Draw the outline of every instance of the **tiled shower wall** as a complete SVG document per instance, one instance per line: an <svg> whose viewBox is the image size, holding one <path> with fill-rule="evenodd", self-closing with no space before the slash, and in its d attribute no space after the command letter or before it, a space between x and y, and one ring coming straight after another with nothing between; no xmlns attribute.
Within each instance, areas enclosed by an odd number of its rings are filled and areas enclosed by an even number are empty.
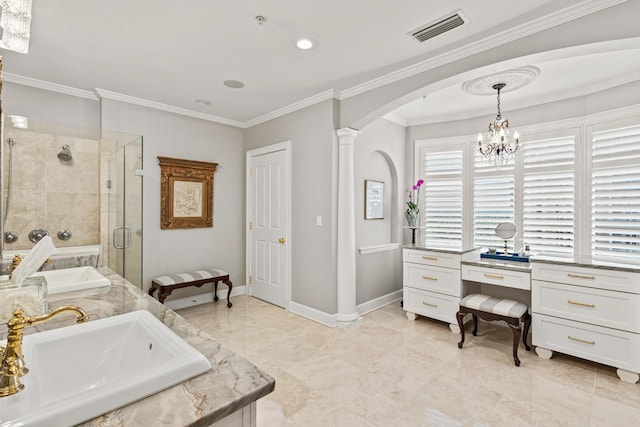
<svg viewBox="0 0 640 427"><path fill-rule="evenodd" d="M91 245L100 244L100 202L99 179L100 170L99 153L99 141L95 140L60 136L17 129L6 129L2 144L5 166L5 198L7 193L9 166L9 147L5 140L12 137L16 141L13 148L12 183L9 210L4 230L16 232L19 237L16 243L4 243L7 251L29 249L35 245L28 239L29 231L36 229L46 229L57 247ZM69 145L73 158L71 162L60 161L57 156L64 144ZM71 230L72 238L66 242L57 238L58 230Z"/></svg>

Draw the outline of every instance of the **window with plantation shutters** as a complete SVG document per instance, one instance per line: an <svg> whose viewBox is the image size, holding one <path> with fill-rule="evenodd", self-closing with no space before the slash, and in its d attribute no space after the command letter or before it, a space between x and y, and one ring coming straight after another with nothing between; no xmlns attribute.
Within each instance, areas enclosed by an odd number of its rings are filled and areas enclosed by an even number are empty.
<svg viewBox="0 0 640 427"><path fill-rule="evenodd" d="M640 104L628 112L598 114L580 119L531 126L521 129L520 148L513 159L497 164L482 158L472 137L466 136L416 141L416 179L425 178L424 203L421 196L421 224L425 226L424 244L435 247L453 241L464 248L504 248L504 243L495 234L495 227L503 221L516 224L516 235L507 242L509 251L518 251L528 244L532 254L581 255L598 258L613 257L623 262L640 263Z"/></svg>
<svg viewBox="0 0 640 427"><path fill-rule="evenodd" d="M523 163L522 206L522 243L528 245L533 253L550 252L573 254L574 250L575 217L574 213L575 197L575 157L574 136L541 140L527 141L522 150Z"/></svg>
<svg viewBox="0 0 640 427"><path fill-rule="evenodd" d="M473 203L474 211L474 245L478 247L499 247L504 246L504 241L500 240L495 234L495 229L498 224L504 222L514 222L515 188L514 176L512 172L511 174L487 176L476 176L474 180L474 199ZM508 244L509 249L513 250L513 238Z"/></svg>
<svg viewBox="0 0 640 427"><path fill-rule="evenodd" d="M424 151L424 203L423 207L424 215L424 233L426 246L449 246L460 249L462 245L463 167L463 149L440 151Z"/></svg>
<svg viewBox="0 0 640 427"><path fill-rule="evenodd" d="M592 175L591 195L592 201L591 220L592 256L640 257L640 126L635 126L593 133L592 140Z"/></svg>

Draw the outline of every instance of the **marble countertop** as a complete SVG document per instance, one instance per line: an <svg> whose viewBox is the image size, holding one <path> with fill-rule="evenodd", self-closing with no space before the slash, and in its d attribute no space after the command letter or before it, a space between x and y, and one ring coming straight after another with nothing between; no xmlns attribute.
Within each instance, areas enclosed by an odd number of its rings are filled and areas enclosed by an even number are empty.
<svg viewBox="0 0 640 427"><path fill-rule="evenodd" d="M551 254L545 253L540 253L531 256L530 262L548 263L551 264L593 268L605 269L629 272L640 272L640 263L634 263L630 260L626 260L619 258L597 258L590 256L578 254L572 255Z"/></svg>
<svg viewBox="0 0 640 427"><path fill-rule="evenodd" d="M444 253L455 254L460 255L472 252L480 249L481 248L458 249L449 248L445 247L428 247L412 245L404 245L402 249L408 249L426 251L430 251Z"/></svg>
<svg viewBox="0 0 640 427"><path fill-rule="evenodd" d="M165 390L79 425L108 427L113 426L208 426L272 392L275 387L275 380L250 362L223 345L121 277L104 268L99 270L113 283L110 287L99 288L53 295L48 298L49 309L71 304L80 306L87 312L90 321L139 310L147 310L200 352L211 362L212 369L208 372ZM58 321L53 321L26 329L44 330L75 324L74 319L65 319Z"/></svg>
<svg viewBox="0 0 640 427"><path fill-rule="evenodd" d="M530 272L531 268L530 263L525 262L509 261L504 261L495 259L485 258L480 258L476 259L468 260L464 260L460 263L467 265L471 265L475 266L492 268L515 271L526 272Z"/></svg>

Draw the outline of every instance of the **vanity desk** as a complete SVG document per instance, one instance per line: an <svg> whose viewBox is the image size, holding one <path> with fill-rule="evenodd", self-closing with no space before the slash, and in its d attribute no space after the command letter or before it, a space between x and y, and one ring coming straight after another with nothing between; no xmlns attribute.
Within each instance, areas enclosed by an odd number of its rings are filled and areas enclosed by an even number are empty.
<svg viewBox="0 0 640 427"><path fill-rule="evenodd" d="M409 319L414 320L419 315L447 322L453 333L461 333L455 319L461 298L472 293L479 293L516 300L528 305L532 314L532 342L539 357L549 359L555 351L615 367L621 380L634 383L640 379L640 265L598 260L582 256L568 257L540 254L531 257L529 263L480 258L480 250L459 251L405 246L403 250L403 288L404 308Z"/></svg>
<svg viewBox="0 0 640 427"><path fill-rule="evenodd" d="M548 359L556 351L618 368L617 374L623 381L635 383L640 377L640 265L604 261L582 256L566 257L537 255L531 259L532 269L532 279L533 343L539 356Z"/></svg>
<svg viewBox="0 0 640 427"><path fill-rule="evenodd" d="M460 333L456 318L460 300L462 296L461 267L461 261L469 259L478 258L480 249L476 248L465 250L453 250L449 249L412 246L403 246L403 307L409 320L415 320L417 315L420 315L449 323L450 330L455 333Z"/></svg>

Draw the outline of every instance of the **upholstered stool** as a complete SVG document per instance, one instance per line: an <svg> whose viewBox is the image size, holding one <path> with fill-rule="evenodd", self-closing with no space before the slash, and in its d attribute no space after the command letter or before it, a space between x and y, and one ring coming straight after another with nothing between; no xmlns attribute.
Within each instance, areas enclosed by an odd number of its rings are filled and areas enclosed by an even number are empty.
<svg viewBox="0 0 640 427"><path fill-rule="evenodd" d="M527 305L517 301L489 296L481 294L471 294L464 297L460 302L460 308L456 315L461 333L461 339L457 347L462 348L465 338L463 319L466 314L472 314L473 320L473 335L477 336L477 316L488 321L498 320L505 321L510 327L513 333L513 358L516 366L520 366L520 361L517 354L521 334L522 332L522 340L526 350L530 352L530 347L527 343L527 337L531 322L531 317L528 311ZM521 322L524 322L524 331L521 330Z"/></svg>
<svg viewBox="0 0 640 427"><path fill-rule="evenodd" d="M197 270L189 272L172 274L158 277L152 280L152 284L148 295L153 296L154 292L158 290L158 301L164 304L164 300L176 289L193 286L199 287L207 283L214 283L214 302L219 300L217 294L218 282L221 281L228 286L227 305L230 308L232 304L229 299L232 288L232 283L229 278L229 274L223 270L217 269L206 269L202 270Z"/></svg>

